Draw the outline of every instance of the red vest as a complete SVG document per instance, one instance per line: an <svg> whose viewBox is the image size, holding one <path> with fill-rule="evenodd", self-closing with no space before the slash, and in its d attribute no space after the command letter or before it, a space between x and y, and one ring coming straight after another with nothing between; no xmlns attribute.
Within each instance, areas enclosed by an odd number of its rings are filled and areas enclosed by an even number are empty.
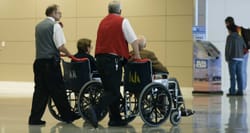
<svg viewBox="0 0 250 133"><path fill-rule="evenodd" d="M119 56L121 56L125 58L128 58L129 56L128 44L125 38L123 33L122 28L123 17L120 16L115 14L109 14L100 22L97 34L96 47L95 51L95 55L102 54L115 54Z"/></svg>

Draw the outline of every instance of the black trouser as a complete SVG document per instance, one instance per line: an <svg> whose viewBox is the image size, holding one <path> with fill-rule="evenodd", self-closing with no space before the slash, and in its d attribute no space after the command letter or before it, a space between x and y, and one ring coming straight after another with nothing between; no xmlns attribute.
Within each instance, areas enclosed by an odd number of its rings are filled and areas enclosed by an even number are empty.
<svg viewBox="0 0 250 133"><path fill-rule="evenodd" d="M71 114L72 116L71 108L67 99L66 92L64 85L62 74L60 66L60 62L53 59L36 59L33 65L34 77L35 86L34 89L32 104L31 112L29 120L32 121L40 120L44 113L48 101L49 95L52 98L63 120L68 121L66 120L71 120Z"/></svg>
<svg viewBox="0 0 250 133"><path fill-rule="evenodd" d="M110 120L119 120L121 119L119 107L120 105L120 95L121 97L120 91L120 87L122 76L122 69L123 63L124 61L120 57L112 55L107 54L104 54L96 56L97 66L98 71L99 71L104 89L104 93L100 100L100 103L95 107L98 113L108 107L109 109L109 114Z"/></svg>

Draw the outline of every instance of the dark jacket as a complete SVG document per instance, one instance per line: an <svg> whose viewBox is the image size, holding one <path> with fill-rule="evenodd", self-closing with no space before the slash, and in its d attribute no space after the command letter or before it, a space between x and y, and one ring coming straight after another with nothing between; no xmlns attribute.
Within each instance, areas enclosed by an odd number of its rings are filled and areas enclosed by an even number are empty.
<svg viewBox="0 0 250 133"><path fill-rule="evenodd" d="M74 55L76 58L88 58L90 62L91 72L96 71L97 70L96 66L96 62L93 56L90 55L86 53L81 53L79 52Z"/></svg>
<svg viewBox="0 0 250 133"><path fill-rule="evenodd" d="M243 49L246 48L246 45L242 37L236 32L233 32L227 36L225 51L225 57L226 61L232 60L234 58L243 58L244 54Z"/></svg>

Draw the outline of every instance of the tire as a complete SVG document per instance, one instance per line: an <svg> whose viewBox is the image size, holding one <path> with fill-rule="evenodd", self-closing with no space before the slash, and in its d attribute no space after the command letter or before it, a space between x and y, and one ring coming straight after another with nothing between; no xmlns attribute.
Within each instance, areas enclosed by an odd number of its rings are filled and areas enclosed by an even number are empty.
<svg viewBox="0 0 250 133"><path fill-rule="evenodd" d="M119 100L121 101L120 108L120 112L122 119L127 121L128 123L134 120L138 114L138 99L134 93L130 93L129 91L125 91L124 93L124 97L123 97Z"/></svg>
<svg viewBox="0 0 250 133"><path fill-rule="evenodd" d="M86 110L90 104L91 105L93 106L97 104L98 104L100 99L103 94L103 92L104 90L102 85L101 82L93 80L86 83L81 89L79 94L78 103L78 108L79 112L82 117L82 118L86 120L87 118ZM102 114L98 119L98 121L102 121L100 120L104 119L108 112L107 108L106 110L105 110L100 114Z"/></svg>
<svg viewBox="0 0 250 133"><path fill-rule="evenodd" d="M170 123L174 126L180 125L179 124L181 121L181 112L180 111L176 109L177 110L173 110L170 115Z"/></svg>
<svg viewBox="0 0 250 133"><path fill-rule="evenodd" d="M145 123L146 124L150 126L158 126L165 122L167 119L171 111L172 104L171 102L172 100L170 95L166 87L161 84L157 83L150 83L143 89L140 95L139 102L139 111L141 118Z"/></svg>
<svg viewBox="0 0 250 133"><path fill-rule="evenodd" d="M66 93L68 101L71 107L71 111L72 110L76 113L78 113L77 106L77 94L76 94L71 90L66 90ZM48 103L48 107L49 111L55 119L60 120L58 121L63 121L60 114L59 113L52 98L50 97L49 96Z"/></svg>

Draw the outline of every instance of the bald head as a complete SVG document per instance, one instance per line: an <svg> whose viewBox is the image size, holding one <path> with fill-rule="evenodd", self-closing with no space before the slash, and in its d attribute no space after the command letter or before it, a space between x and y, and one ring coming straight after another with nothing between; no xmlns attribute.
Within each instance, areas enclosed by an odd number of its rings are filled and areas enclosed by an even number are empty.
<svg viewBox="0 0 250 133"><path fill-rule="evenodd" d="M109 12L110 13L121 14L121 6L120 2L116 0L111 0L113 1L109 2L108 8Z"/></svg>

